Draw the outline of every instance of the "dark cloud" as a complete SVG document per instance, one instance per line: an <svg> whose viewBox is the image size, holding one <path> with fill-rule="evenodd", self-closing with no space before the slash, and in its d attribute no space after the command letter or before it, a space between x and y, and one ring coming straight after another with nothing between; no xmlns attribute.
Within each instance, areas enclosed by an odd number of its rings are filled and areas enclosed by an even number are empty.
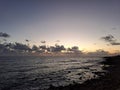
<svg viewBox="0 0 120 90"><path fill-rule="evenodd" d="M41 43L46 43L46 41L41 41Z"/></svg>
<svg viewBox="0 0 120 90"><path fill-rule="evenodd" d="M112 45L120 45L120 42L117 41L113 35L108 35L101 38L101 39L105 41L106 42L110 43Z"/></svg>
<svg viewBox="0 0 120 90"><path fill-rule="evenodd" d="M53 52L62 52L60 51L65 50L67 49L63 46L65 45L56 45L54 46L50 46L48 50L48 51Z"/></svg>
<svg viewBox="0 0 120 90"><path fill-rule="evenodd" d="M9 38L10 36L10 35L6 33L0 32L0 37Z"/></svg>
<svg viewBox="0 0 120 90"><path fill-rule="evenodd" d="M44 45L40 46L39 47L39 48L44 49L46 49L46 46Z"/></svg>
<svg viewBox="0 0 120 90"><path fill-rule="evenodd" d="M110 44L115 45L120 45L120 42L113 42Z"/></svg>
<svg viewBox="0 0 120 90"><path fill-rule="evenodd" d="M33 51L39 51L39 48L35 45L33 45L32 48Z"/></svg>
<svg viewBox="0 0 120 90"><path fill-rule="evenodd" d="M31 41L27 39L24 41L28 42Z"/></svg>
<svg viewBox="0 0 120 90"><path fill-rule="evenodd" d="M25 45L26 44L18 43L16 42L13 48L15 49L13 50L19 50L23 51L30 50L29 46Z"/></svg>
<svg viewBox="0 0 120 90"><path fill-rule="evenodd" d="M115 41L114 36L110 35L106 36L105 36L100 39L102 39L106 41L107 42L111 42Z"/></svg>

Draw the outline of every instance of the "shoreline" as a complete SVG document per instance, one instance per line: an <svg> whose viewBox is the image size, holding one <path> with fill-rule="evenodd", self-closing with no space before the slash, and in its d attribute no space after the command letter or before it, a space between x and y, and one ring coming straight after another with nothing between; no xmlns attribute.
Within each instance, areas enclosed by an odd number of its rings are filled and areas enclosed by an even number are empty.
<svg viewBox="0 0 120 90"><path fill-rule="evenodd" d="M46 90L120 90L120 56L113 56L111 57L104 57L105 60L102 62L100 63L104 65L103 70L104 70L108 71L105 73L105 75L98 77L100 78L88 80L86 81L82 84L77 84L77 83L73 85L65 86L55 87L51 85L49 89ZM108 67L106 67L106 65L111 65Z"/></svg>

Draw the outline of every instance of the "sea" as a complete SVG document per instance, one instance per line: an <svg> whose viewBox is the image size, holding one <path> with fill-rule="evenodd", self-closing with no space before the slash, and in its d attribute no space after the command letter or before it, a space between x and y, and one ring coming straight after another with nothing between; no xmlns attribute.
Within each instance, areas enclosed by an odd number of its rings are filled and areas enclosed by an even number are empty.
<svg viewBox="0 0 120 90"><path fill-rule="evenodd" d="M46 56L47 57L33 56L0 56L0 90L44 90L48 89L51 85L57 87L62 86L66 86L71 84L80 83L80 84L86 82L84 81L89 80L95 78L99 78L99 76L95 73L98 72L104 72L103 67L103 65L99 62L102 62L104 59L100 57L59 57L53 57L55 56L50 57Z"/></svg>

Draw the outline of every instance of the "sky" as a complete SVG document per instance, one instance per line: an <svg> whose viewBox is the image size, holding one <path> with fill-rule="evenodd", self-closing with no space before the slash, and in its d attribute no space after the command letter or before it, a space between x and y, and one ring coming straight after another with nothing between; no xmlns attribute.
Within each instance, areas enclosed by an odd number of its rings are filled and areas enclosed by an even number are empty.
<svg viewBox="0 0 120 90"><path fill-rule="evenodd" d="M10 34L11 37L7 41L14 42L16 41L24 43L26 39L30 40L31 44L34 44L39 45L42 40L45 40L47 45L53 45L57 43L63 45L65 45L65 47L78 46L79 46L80 50L91 51L93 51L99 49L108 50L106 51L114 52L120 50L120 43L119 45L120 39L120 0L0 0L0 32L4 32ZM114 41L118 43L119 44L114 44L110 42L104 37L111 36L109 35L113 36ZM56 42L58 40L61 42Z"/></svg>

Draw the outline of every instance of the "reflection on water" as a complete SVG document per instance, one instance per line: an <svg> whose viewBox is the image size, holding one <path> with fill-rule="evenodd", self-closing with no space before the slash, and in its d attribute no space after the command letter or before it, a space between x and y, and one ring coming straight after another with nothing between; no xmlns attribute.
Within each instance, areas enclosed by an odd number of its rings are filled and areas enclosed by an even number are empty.
<svg viewBox="0 0 120 90"><path fill-rule="evenodd" d="M35 90L47 88L51 85L57 86L61 86L72 84L75 82L80 83L82 83L87 80L92 78L96 78L98 76L93 73L96 72L102 72L102 65L101 65L98 63L102 61L102 58L89 58L91 57L87 58L75 57L74 58L68 57L0 57L0 90L4 89L9 90Z"/></svg>

